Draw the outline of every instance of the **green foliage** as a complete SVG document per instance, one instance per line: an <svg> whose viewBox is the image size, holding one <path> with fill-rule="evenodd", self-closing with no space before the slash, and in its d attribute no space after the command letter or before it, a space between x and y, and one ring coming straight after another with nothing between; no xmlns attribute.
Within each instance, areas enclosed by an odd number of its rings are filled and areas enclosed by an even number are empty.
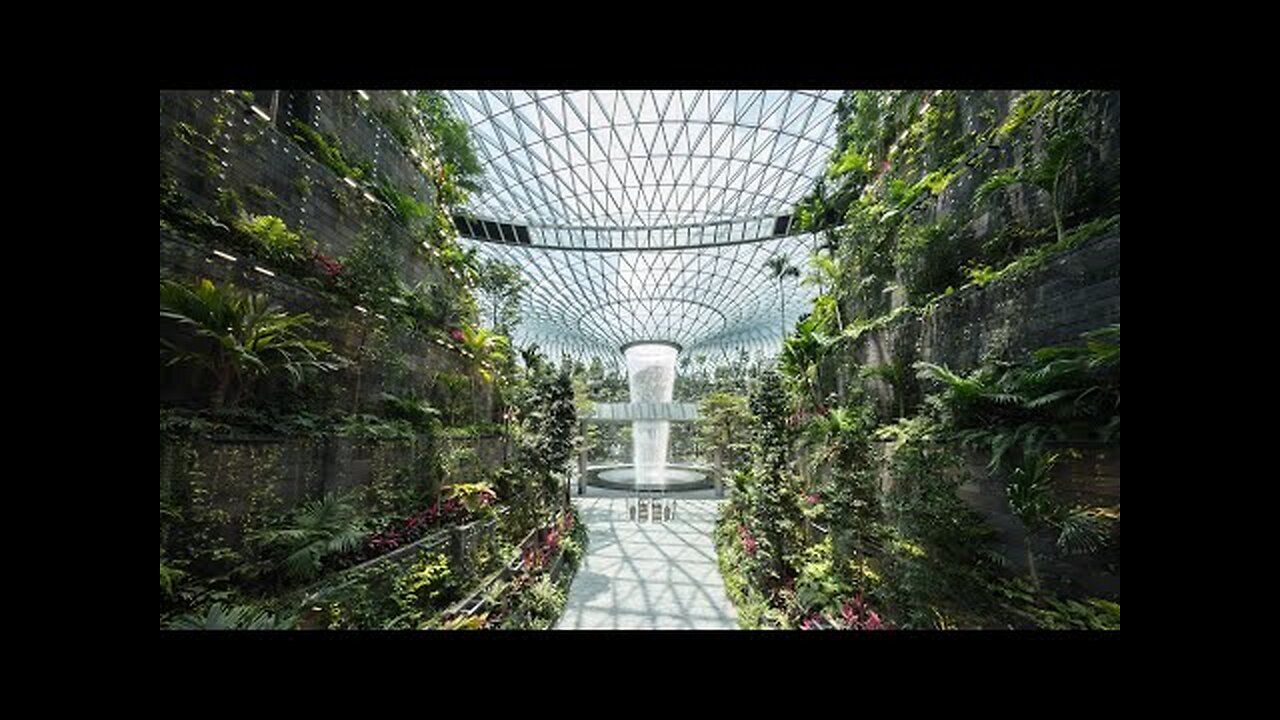
<svg viewBox="0 0 1280 720"><path fill-rule="evenodd" d="M417 201L414 197L399 190L386 177L380 177L374 185L374 194L403 225L407 226L419 219L427 217L430 212L430 207L425 203Z"/></svg>
<svg viewBox="0 0 1280 720"><path fill-rule="evenodd" d="M1049 98L1049 93L1044 91L1028 91L1020 96L997 131L997 137L1007 137L1013 135L1044 107Z"/></svg>
<svg viewBox="0 0 1280 720"><path fill-rule="evenodd" d="M446 174L458 188L472 192L480 190L479 181L482 174L482 169L470 139L468 126L454 111L442 93L438 91L418 91L413 98L423 128L432 140L435 152L441 161Z"/></svg>
<svg viewBox="0 0 1280 720"><path fill-rule="evenodd" d="M275 201L278 199L274 192L267 188L256 184L249 184L245 186L245 191L255 200L261 203L266 203Z"/></svg>
<svg viewBox="0 0 1280 720"><path fill-rule="evenodd" d="M833 612L837 610L841 598L847 595L850 589L841 582L842 575L834 570L832 540L828 539L806 548L799 559L799 570L795 584L795 595L797 604L805 615L825 611Z"/></svg>
<svg viewBox="0 0 1280 720"><path fill-rule="evenodd" d="M295 627L296 622L295 618L273 615L251 606L239 606L229 607L221 603L214 603L203 614L187 614L179 617L170 623L169 628L179 630L289 630Z"/></svg>
<svg viewBox="0 0 1280 720"><path fill-rule="evenodd" d="M495 260L489 260L479 267L477 289L482 293L490 321L489 327L498 333L510 336L520 321L519 311L522 294L527 284L517 267Z"/></svg>
<svg viewBox="0 0 1280 720"><path fill-rule="evenodd" d="M991 589L1013 615L1024 618L1036 627L1053 630L1120 630L1120 604L1099 598L1088 598L1081 600L1059 598L1036 588L1020 578L1003 579L990 583Z"/></svg>
<svg viewBox="0 0 1280 720"><path fill-rule="evenodd" d="M496 369L507 361L509 354L509 341L507 337L492 331L467 325L462 328L462 344L465 351L475 363L479 374L487 383L496 380Z"/></svg>
<svg viewBox="0 0 1280 720"><path fill-rule="evenodd" d="M266 296L239 291L232 283L220 287L205 279L192 286L164 279L160 283L160 318L175 322L198 340L193 346L181 347L174 342L161 337L162 354L171 357L169 364L193 363L209 371L216 380L212 401L214 407L235 403L237 386L248 379L284 372L296 385L311 371L332 371L341 367L341 359L333 356L328 343L307 336L313 322L308 314L289 314L269 303Z"/></svg>
<svg viewBox="0 0 1280 720"><path fill-rule="evenodd" d="M554 376L548 373L533 378L527 413L522 421L521 455L535 476L543 479L544 488L551 493L558 485L558 477L567 470L575 449L575 439L578 421L570 375L563 373Z"/></svg>
<svg viewBox="0 0 1280 720"><path fill-rule="evenodd" d="M522 609L526 615L526 619L531 629L542 630L548 629L560 618L567 596L563 589L551 581L550 576L543 576L526 589L522 598Z"/></svg>
<svg viewBox="0 0 1280 720"><path fill-rule="evenodd" d="M1068 225L1096 222L1098 211L1118 212L1118 160L1100 159L1102 143L1113 130L1103 122L1109 94L1089 91L1030 92L1019 97L1005 118L997 118L998 93L946 91L851 91L837 103L839 136L826 174L794 209L800 229L824 231L838 269L826 274L838 280L829 291L850 318L839 317L837 323L873 319L891 310L888 293L900 277L910 303L920 307L970 280L981 284L1001 278L1003 273L978 268L1003 268L1024 253L1038 252L1016 267L1022 270L1067 247ZM999 190L1021 183L1042 190L1053 213L1054 249L1043 250L1050 239L1040 228L1022 225L1030 211L1025 203L990 206ZM963 176L978 189L972 203L931 203L927 199L941 196L954 180ZM966 133L965 122L978 117L978 129ZM970 222L978 211L984 212L983 223Z"/></svg>
<svg viewBox="0 0 1280 720"><path fill-rule="evenodd" d="M832 162L826 174L830 178L838 178L849 173L870 173L870 164L868 159L853 148L848 148L842 155Z"/></svg>
<svg viewBox="0 0 1280 720"><path fill-rule="evenodd" d="M344 437L375 439L412 439L419 431L419 427L410 422L403 419L388 419L373 415L363 414L350 414L342 417L333 430L336 435Z"/></svg>
<svg viewBox="0 0 1280 720"><path fill-rule="evenodd" d="M498 497L491 484L484 482L478 483L460 483L447 486L443 491L446 498L456 500L464 506L468 512L474 514L487 506Z"/></svg>
<svg viewBox="0 0 1280 720"><path fill-rule="evenodd" d="M1098 512L1086 508L1070 507L1059 502L1052 494L1052 470L1060 456L1056 454L1035 453L1025 458L1021 464L1013 468L1006 485L1011 508L1014 514L1031 533L1050 527L1058 532L1057 546L1066 552L1081 553L1094 551L1103 543L1107 529L1106 521Z"/></svg>
<svg viewBox="0 0 1280 720"><path fill-rule="evenodd" d="M344 149L340 140L331 134L323 134L295 119L290 126L293 138L312 156L331 169L341 177L350 178L357 181L372 177L373 173L372 165L366 161L356 162L350 159L350 152Z"/></svg>
<svg viewBox="0 0 1280 720"><path fill-rule="evenodd" d="M303 262L309 260L315 251L315 242L289 230L286 224L279 217L268 215L248 215L239 217L235 222L234 227L252 240L258 250L268 259L290 263Z"/></svg>
<svg viewBox="0 0 1280 720"><path fill-rule="evenodd" d="M174 588L178 581L187 574L187 573L175 567L166 564L162 558L159 567L160 592L162 599L172 600L174 593Z"/></svg>
<svg viewBox="0 0 1280 720"><path fill-rule="evenodd" d="M913 301L924 301L949 287L961 285L964 278L961 265L968 252L968 245L960 235L960 230L953 215L944 220L926 225L912 225L900 235L895 253L896 262L902 273L909 296Z"/></svg>
<svg viewBox="0 0 1280 720"><path fill-rule="evenodd" d="M845 407L838 407L814 420L809 431L810 444L818 448L813 460L822 480L817 489L824 513L819 517L828 523L834 567L840 581L862 588L865 575L865 560L874 529L880 514L869 433L874 420L869 407L856 403ZM856 575L852 574L852 562L860 563Z"/></svg>
<svg viewBox="0 0 1280 720"><path fill-rule="evenodd" d="M352 552L360 548L368 536L354 507L348 500L329 493L323 499L306 502L295 512L291 523L283 527L265 530L254 537L253 541L275 556L279 567L289 579L308 580L320 574L326 557Z"/></svg>
<svg viewBox="0 0 1280 720"><path fill-rule="evenodd" d="M943 390L934 401L951 428L967 443L989 441L992 451L992 470L1001 469L1007 450L1020 444L1025 455L1033 455L1048 438L1118 440L1120 393L1120 331L1119 324L1083 334L1084 344L1040 349L1021 365L986 365L964 376L930 363L917 363L920 377L938 383Z"/></svg>
<svg viewBox="0 0 1280 720"><path fill-rule="evenodd" d="M404 420L411 424L415 430L426 433L432 433L438 425L441 412L426 401L413 396L402 396L383 391L382 396L386 416L394 420Z"/></svg>
<svg viewBox="0 0 1280 720"><path fill-rule="evenodd" d="M826 355L836 343L838 336L826 334L822 315L815 313L798 324L794 333L786 339L779 361L779 369L789 388L797 395L803 398L810 408L821 404L818 376L820 366Z"/></svg>
<svg viewBox="0 0 1280 720"><path fill-rule="evenodd" d="M700 441L715 451L723 466L722 471L727 475L735 471L740 465L743 453L750 446L743 441L751 421L746 397L725 392L716 392L704 397L700 405L698 429Z"/></svg>
<svg viewBox="0 0 1280 720"><path fill-rule="evenodd" d="M746 528L758 544L751 558L752 580L757 587L775 592L793 573L787 556L796 549L802 520L789 462L793 432L788 426L784 394L778 374L766 371L753 391L750 400L750 408L756 420L751 449L752 465L746 491Z"/></svg>
<svg viewBox="0 0 1280 720"><path fill-rule="evenodd" d="M390 595L400 614L385 624L391 628L417 628L423 623L424 617L450 600L457 592L456 583L452 573L448 556L442 553L419 552L417 559L404 573L398 574L392 582Z"/></svg>
<svg viewBox="0 0 1280 720"><path fill-rule="evenodd" d="M436 185L439 201L448 207L465 202L467 192L479 191L482 170L465 122L458 117L442 93L432 90L414 92L408 98L394 97L374 111L382 122L403 147L412 154L427 158L432 167L428 174L431 181Z"/></svg>
<svg viewBox="0 0 1280 720"><path fill-rule="evenodd" d="M1083 244L1088 240L1110 234L1118 234L1120 227L1120 215L1094 219L1067 231L1062 240L1033 246L1017 256L998 271L984 265L968 270L970 281L979 285L1020 276L1031 270L1044 266L1048 261Z"/></svg>

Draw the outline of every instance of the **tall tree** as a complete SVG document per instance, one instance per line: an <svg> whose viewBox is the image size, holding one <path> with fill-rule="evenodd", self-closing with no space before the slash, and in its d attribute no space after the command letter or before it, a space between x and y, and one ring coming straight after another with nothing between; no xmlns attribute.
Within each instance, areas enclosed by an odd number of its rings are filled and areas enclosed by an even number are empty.
<svg viewBox="0 0 1280 720"><path fill-rule="evenodd" d="M785 255L775 255L766 262L766 266L770 271L771 277L777 281L780 306L780 327L781 337L785 339L786 335L785 310L785 298L783 294L782 282L786 278L790 277L794 278L800 275L799 269L794 266Z"/></svg>

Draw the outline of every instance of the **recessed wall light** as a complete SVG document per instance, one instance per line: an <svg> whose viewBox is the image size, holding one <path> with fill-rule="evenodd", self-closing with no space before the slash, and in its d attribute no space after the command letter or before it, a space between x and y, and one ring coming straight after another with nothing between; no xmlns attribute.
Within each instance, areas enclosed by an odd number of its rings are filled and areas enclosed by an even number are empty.
<svg viewBox="0 0 1280 720"><path fill-rule="evenodd" d="M258 272L271 277L275 277L275 273L267 269L263 268L259 266L254 266L254 270Z"/></svg>
<svg viewBox="0 0 1280 720"><path fill-rule="evenodd" d="M214 249L213 254L217 256L225 259L231 262L238 262L236 257L220 251Z"/></svg>

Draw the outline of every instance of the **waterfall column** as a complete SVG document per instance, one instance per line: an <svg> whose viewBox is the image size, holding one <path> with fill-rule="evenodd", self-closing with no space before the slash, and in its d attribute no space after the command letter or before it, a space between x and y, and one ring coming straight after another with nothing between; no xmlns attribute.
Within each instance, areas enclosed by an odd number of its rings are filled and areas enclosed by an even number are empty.
<svg viewBox="0 0 1280 720"><path fill-rule="evenodd" d="M679 346L672 343L647 341L628 344L621 349L627 361L631 403L668 403L672 402L676 358L680 350ZM670 424L667 420L647 421L636 420L632 423L633 445L633 461L637 486L651 486L665 484L664 468L667 460Z"/></svg>

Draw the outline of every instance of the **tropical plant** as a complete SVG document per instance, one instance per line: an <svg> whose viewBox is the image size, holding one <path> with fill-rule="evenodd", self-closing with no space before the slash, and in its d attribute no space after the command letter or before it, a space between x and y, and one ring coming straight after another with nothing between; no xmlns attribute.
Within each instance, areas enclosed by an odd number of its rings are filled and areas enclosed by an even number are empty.
<svg viewBox="0 0 1280 720"><path fill-rule="evenodd" d="M333 371L342 366L341 359L332 355L330 344L305 335L313 324L309 314L290 314L268 302L267 296L240 291L231 283L220 287L205 278L192 286L166 279L160 282L160 318L174 321L204 341L194 348L184 349L166 338L161 339L162 355L170 355L169 365L190 362L208 370L216 378L211 402L214 408L235 404L239 387L245 380L281 372L287 374L296 385L311 371Z"/></svg>
<svg viewBox="0 0 1280 720"><path fill-rule="evenodd" d="M752 392L750 406L756 421L751 446L752 464L746 485L746 532L753 550L749 553L754 585L768 592L776 592L792 574L788 556L798 548L802 520L790 464L792 432L788 425L785 396L778 373L766 370Z"/></svg>
<svg viewBox="0 0 1280 720"><path fill-rule="evenodd" d="M476 513L489 506L497 499L497 495L490 483L484 482L477 483L460 483L447 486L442 490L446 499L458 502L470 513Z"/></svg>
<svg viewBox="0 0 1280 720"><path fill-rule="evenodd" d="M1048 108L1049 119L1043 154L1033 161L1019 167L1003 170L988 177L974 195L974 206L981 205L994 191L1018 184L1028 184L1049 196L1058 243L1065 240L1063 220L1068 173L1082 161L1082 152L1088 142L1086 135L1081 127L1081 92L1054 92L1046 102L1042 94L1029 95L1034 99L1029 102L1019 102L999 132L1003 136L1015 131L1031 117L1040 114L1043 108Z"/></svg>
<svg viewBox="0 0 1280 720"><path fill-rule="evenodd" d="M431 406L427 401L420 399L413 395L403 396L388 392L383 392L382 397L387 414L390 418L404 420L412 424L415 429L429 433L437 424L441 414L439 410Z"/></svg>
<svg viewBox="0 0 1280 720"><path fill-rule="evenodd" d="M792 387L799 391L812 407L818 407L821 403L818 375L820 365L826 354L839 339L839 336L827 335L819 326L820 320L815 313L798 325L795 332L786 339L779 361L779 369Z"/></svg>
<svg viewBox="0 0 1280 720"><path fill-rule="evenodd" d="M393 580L390 596L401 614L387 624L392 627L419 627L423 618L424 612L440 605L452 596L455 589L448 556L442 553L431 554L420 552L415 563Z"/></svg>
<svg viewBox="0 0 1280 720"><path fill-rule="evenodd" d="M1059 455L1038 453L1030 456L1012 470L1006 485L1011 509L1025 528L1024 543L1030 579L1037 592L1042 588L1037 571L1032 543L1034 533L1047 529L1056 530L1058 547L1067 552L1091 552L1105 541L1107 522L1097 511L1079 507L1071 507L1057 501L1052 494L1052 472Z"/></svg>
<svg viewBox="0 0 1280 720"><path fill-rule="evenodd" d="M180 630L288 630L296 627L296 619L292 617L274 615L250 606L228 606L221 603L214 603L202 613L183 615L170 622L168 628Z"/></svg>
<svg viewBox="0 0 1280 720"><path fill-rule="evenodd" d="M315 241L290 230L281 218L270 215L239 215L234 222L234 228L252 240L257 250L271 260L290 263L302 263L312 257L316 246Z"/></svg>
<svg viewBox="0 0 1280 720"><path fill-rule="evenodd" d="M463 347L476 363L480 376L487 382L494 381L496 368L507 361L510 350L508 337L492 330L464 325L459 335L454 336L455 340L460 340Z"/></svg>
<svg viewBox="0 0 1280 720"><path fill-rule="evenodd" d="M350 156L350 151L342 147L341 141L331 134L322 134L299 120L293 120L290 125L291 135L306 151L341 177L362 180L373 175L372 165L366 161L353 161Z"/></svg>
<svg viewBox="0 0 1280 720"><path fill-rule="evenodd" d="M559 617L566 600L566 595L563 589L553 582L549 576L544 576L534 583L529 590L526 606L526 610L533 619L537 629L545 629L551 627Z"/></svg>
<svg viewBox="0 0 1280 720"><path fill-rule="evenodd" d="M814 498L820 503L832 543L833 564L839 578L862 591L866 575L866 562L871 531L880 518L880 507L877 497L877 481L869 434L874 419L866 405L856 402L844 407L837 407L813 419L808 432L810 444L821 448L813 459L816 468L825 470ZM850 573L855 563L856 574Z"/></svg>
<svg viewBox="0 0 1280 720"><path fill-rule="evenodd" d="M416 220L427 216L431 208L426 204L417 200L412 196L401 191L386 177L380 176L374 186L374 194L395 217L403 224L407 226Z"/></svg>
<svg viewBox="0 0 1280 720"><path fill-rule="evenodd" d="M159 567L160 592L163 599L172 599L174 593L174 589L179 580L187 574L187 573L171 565L167 565L162 558Z"/></svg>
<svg viewBox="0 0 1280 720"><path fill-rule="evenodd" d="M438 91L419 91L414 94L414 106L418 112L415 120L431 140L432 150L441 163L441 169L446 189L450 183L463 190L473 192L479 190L482 169L470 138L468 126L454 111L442 93ZM453 204L465 197L446 198L446 203Z"/></svg>
<svg viewBox="0 0 1280 720"><path fill-rule="evenodd" d="M1028 360L1020 364L986 365L963 376L927 361L915 364L921 378L937 382L943 390L930 401L941 410L946 422L966 444L988 441L992 450L991 470L1000 470L1010 449L1021 446L1024 456L1035 454L1047 439L1082 439L1092 434L1107 442L1119 437L1120 376L1120 326L1115 325L1082 334L1083 344L1045 348L1033 352Z"/></svg>
<svg viewBox="0 0 1280 720"><path fill-rule="evenodd" d="M717 470L724 475L730 475L737 469L739 456L750 445L742 440L751 422L747 399L742 396L724 392L715 392L703 398L699 408L699 436L701 441L712 450Z"/></svg>
<svg viewBox="0 0 1280 720"><path fill-rule="evenodd" d="M294 513L292 523L283 527L264 530L253 537L253 541L261 545L279 558L278 564L288 579L307 580L320 574L325 558L355 551L363 545L369 534L364 528L354 506L346 499L331 493L318 500L309 501Z"/></svg>
<svg viewBox="0 0 1280 720"><path fill-rule="evenodd" d="M809 257L811 273L801 281L801 285L817 285L822 296L831 298L831 302L836 322L836 333L843 332L844 327L840 312L839 304L835 297L835 292L838 288L841 269L840 263L836 260L833 254L825 254L821 252L816 252Z"/></svg>

